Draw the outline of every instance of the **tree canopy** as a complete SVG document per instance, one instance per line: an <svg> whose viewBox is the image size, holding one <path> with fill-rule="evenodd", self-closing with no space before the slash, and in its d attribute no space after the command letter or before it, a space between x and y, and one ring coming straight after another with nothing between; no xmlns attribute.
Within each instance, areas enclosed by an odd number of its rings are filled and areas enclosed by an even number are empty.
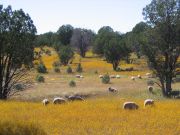
<svg viewBox="0 0 180 135"><path fill-rule="evenodd" d="M11 5L4 9L2 5L0 5L0 99L6 99L10 94L12 90L12 88L24 75L24 70L20 69L21 68L23 64L27 66L31 65L32 64L34 47L33 48L33 43L35 36L36 31L36 27L34 25L32 20L28 14L25 14L23 10L17 10L13 11L11 7Z"/></svg>

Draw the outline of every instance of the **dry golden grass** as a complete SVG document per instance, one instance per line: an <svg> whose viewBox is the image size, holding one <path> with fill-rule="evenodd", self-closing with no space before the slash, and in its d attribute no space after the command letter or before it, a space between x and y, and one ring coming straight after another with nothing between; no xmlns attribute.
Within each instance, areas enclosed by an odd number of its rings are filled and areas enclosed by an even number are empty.
<svg viewBox="0 0 180 135"><path fill-rule="evenodd" d="M180 101L176 100L156 101L154 107L143 108L143 100L134 100L140 105L140 109L136 111L127 111L122 109L122 103L128 99L116 98L100 98L100 99L84 101L85 102L77 102L69 103L62 105L53 105L51 104L46 107L39 103L17 102L0 102L0 114L1 122L8 121L15 123L21 122L22 123L35 123L41 127L47 134L52 135L59 135L63 134L68 135L87 135L85 134L94 135L125 135L129 134L138 135L180 135L180 111L179 107L180 105Z"/></svg>

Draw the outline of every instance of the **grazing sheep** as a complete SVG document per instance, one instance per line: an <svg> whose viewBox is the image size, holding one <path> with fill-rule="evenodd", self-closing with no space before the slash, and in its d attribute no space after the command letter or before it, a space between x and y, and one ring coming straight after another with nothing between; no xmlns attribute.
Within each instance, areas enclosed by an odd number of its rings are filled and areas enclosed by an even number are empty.
<svg viewBox="0 0 180 135"><path fill-rule="evenodd" d="M151 94L153 91L153 86L148 86L148 90Z"/></svg>
<svg viewBox="0 0 180 135"><path fill-rule="evenodd" d="M85 77L81 75L80 78L84 78Z"/></svg>
<svg viewBox="0 0 180 135"><path fill-rule="evenodd" d="M140 79L142 79L141 75L136 76Z"/></svg>
<svg viewBox="0 0 180 135"><path fill-rule="evenodd" d="M149 79L151 77L151 73L146 73L146 75Z"/></svg>
<svg viewBox="0 0 180 135"><path fill-rule="evenodd" d="M53 103L56 104L61 104L66 102L67 101L63 98L57 97L58 98L54 98Z"/></svg>
<svg viewBox="0 0 180 135"><path fill-rule="evenodd" d="M45 107L47 104L49 104L49 100L48 99L44 99L42 102Z"/></svg>
<svg viewBox="0 0 180 135"><path fill-rule="evenodd" d="M103 75L99 75L99 78L103 78Z"/></svg>
<svg viewBox="0 0 180 135"><path fill-rule="evenodd" d="M110 92L114 93L118 91L116 88L109 87L108 90Z"/></svg>
<svg viewBox="0 0 180 135"><path fill-rule="evenodd" d="M116 75L116 79L117 77L119 80L120 76L121 75Z"/></svg>
<svg viewBox="0 0 180 135"><path fill-rule="evenodd" d="M135 77L133 76L132 75L131 80L135 80Z"/></svg>
<svg viewBox="0 0 180 135"><path fill-rule="evenodd" d="M110 78L116 78L116 76L114 75L110 75Z"/></svg>
<svg viewBox="0 0 180 135"><path fill-rule="evenodd" d="M81 77L81 75L77 75L74 77L79 78Z"/></svg>
<svg viewBox="0 0 180 135"><path fill-rule="evenodd" d="M134 102L125 102L123 105L123 109L127 109L132 110L138 109L140 107Z"/></svg>
<svg viewBox="0 0 180 135"><path fill-rule="evenodd" d="M154 100L150 99L146 99L144 102L144 106L150 105L150 106L154 105Z"/></svg>
<svg viewBox="0 0 180 135"><path fill-rule="evenodd" d="M69 99L67 100L73 101L77 100L80 101L84 101L84 99L80 96L71 96L67 97Z"/></svg>

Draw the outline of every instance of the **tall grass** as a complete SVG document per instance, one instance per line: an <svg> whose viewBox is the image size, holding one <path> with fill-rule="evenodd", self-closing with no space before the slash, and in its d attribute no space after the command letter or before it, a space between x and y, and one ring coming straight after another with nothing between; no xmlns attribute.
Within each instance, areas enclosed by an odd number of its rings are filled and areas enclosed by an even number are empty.
<svg viewBox="0 0 180 135"><path fill-rule="evenodd" d="M129 134L138 135L179 135L180 133L180 107L179 109L180 101L178 100L155 101L155 107L143 108L143 100L134 100L140 105L140 109L136 111L127 111L122 109L122 103L127 99L115 98L101 98L103 99L90 100L83 102L75 102L62 105L55 105L57 106L51 104L45 107L39 103L13 102L0 102L0 115L1 121L10 121L14 124L10 124L10 128L14 129L15 124L15 129L19 129L19 123L23 124L24 123L35 123L41 127L47 134L52 135L62 135L60 134L71 135L75 134L82 135L90 134L93 135L125 135ZM28 126L21 130L23 134L23 132L34 133L38 132L39 134L44 133L31 126L27 124ZM0 128L0 132L5 131Z"/></svg>

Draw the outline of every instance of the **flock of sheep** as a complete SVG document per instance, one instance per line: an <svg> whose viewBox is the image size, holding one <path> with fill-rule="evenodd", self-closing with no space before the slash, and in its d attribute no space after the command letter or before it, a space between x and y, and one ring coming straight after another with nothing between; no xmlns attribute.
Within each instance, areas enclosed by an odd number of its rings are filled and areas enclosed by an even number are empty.
<svg viewBox="0 0 180 135"><path fill-rule="evenodd" d="M54 98L52 102L54 103L52 104L62 104L67 102L68 101L73 101L77 100L80 101L84 101L84 100L81 96L75 95L73 96L69 96L65 97L68 99L66 100L65 98L59 97ZM134 102L125 102L123 105L123 109L127 109L132 110L137 109L140 107ZM154 104L154 100L152 99L146 99L144 102L144 106L148 106L146 105L153 106ZM108 91L114 93L118 92L118 90L116 88L110 87L109 86ZM44 99L42 102L45 107L47 105L51 102L47 99ZM136 76L138 77L133 76L132 75L131 80L135 80L137 78L142 79L142 76L140 75ZM120 75L110 75L110 78L120 78ZM153 91L153 86L148 86L148 91L152 93ZM85 77L81 75L77 75L74 77L79 78L83 78ZM152 75L150 73L146 73L146 76L149 77ZM103 78L103 75L99 75L99 78Z"/></svg>
<svg viewBox="0 0 180 135"><path fill-rule="evenodd" d="M69 96L65 97L68 99L66 101L66 99L61 97L57 97L53 99L53 104L62 104L67 102L68 101L84 101L84 100L81 96L75 95L73 96ZM42 102L45 107L47 105L51 102L47 99L44 99Z"/></svg>

